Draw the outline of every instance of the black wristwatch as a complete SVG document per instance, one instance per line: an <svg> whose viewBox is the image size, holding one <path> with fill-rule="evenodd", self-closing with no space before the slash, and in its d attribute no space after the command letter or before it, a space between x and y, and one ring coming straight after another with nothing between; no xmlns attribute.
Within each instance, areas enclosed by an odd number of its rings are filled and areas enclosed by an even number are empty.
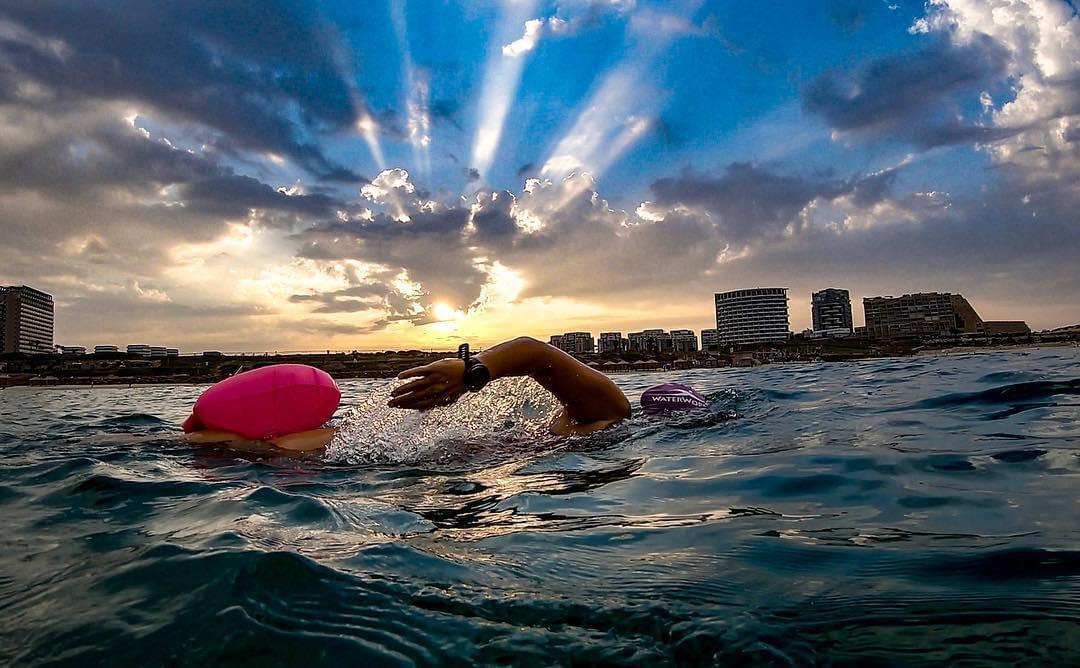
<svg viewBox="0 0 1080 668"><path fill-rule="evenodd" d="M463 378L463 382L466 389L471 392L476 392L483 388L490 380L490 370L480 361L470 357L469 345L465 343L458 347L457 357L465 362L465 368Z"/></svg>

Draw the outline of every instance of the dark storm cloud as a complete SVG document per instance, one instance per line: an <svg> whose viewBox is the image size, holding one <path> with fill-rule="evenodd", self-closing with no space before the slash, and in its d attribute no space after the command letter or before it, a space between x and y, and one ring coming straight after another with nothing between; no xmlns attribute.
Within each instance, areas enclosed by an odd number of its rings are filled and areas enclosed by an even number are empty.
<svg viewBox="0 0 1080 668"><path fill-rule="evenodd" d="M340 203L332 197L322 194L300 195L289 195L249 176L224 173L211 178L195 181L180 189L188 205L207 213L213 212L226 216L239 217L250 209L268 209L316 217L329 217Z"/></svg>
<svg viewBox="0 0 1080 668"><path fill-rule="evenodd" d="M419 301L426 304L444 301L459 307L469 306L478 299L486 275L476 265L464 231L471 215L468 208L457 206L430 211L419 210L420 204L413 204L415 208L409 211L410 222L400 222L385 214L377 214L372 221L325 224L298 235L302 243L298 256L310 259L359 259L369 262L407 270L410 279L421 283L428 291ZM419 300L403 297L400 303L388 302L390 313L415 318L411 307Z"/></svg>
<svg viewBox="0 0 1080 668"><path fill-rule="evenodd" d="M512 215L512 210L515 200L513 194L507 191L493 193L487 198L483 207L473 215L473 221L478 239L485 242L491 239L512 237L518 229Z"/></svg>
<svg viewBox="0 0 1080 668"><path fill-rule="evenodd" d="M239 175L202 155L178 149L160 140L154 140L117 121L107 121L88 126L68 128L26 147L7 152L0 148L0 185L11 191L32 190L57 200L72 200L84 197L94 197L94 192L104 188L121 189L140 195L155 194L162 186L179 185L178 193L191 213L243 216L249 209L256 208L320 217L329 216L340 203L325 194L288 195L252 177Z"/></svg>
<svg viewBox="0 0 1080 668"><path fill-rule="evenodd" d="M966 125L955 122L915 128L911 137L916 145L922 148L931 148L939 146L974 144L987 144L1003 140L1017 135L1027 130L1028 126L1004 127L997 127Z"/></svg>
<svg viewBox="0 0 1080 668"><path fill-rule="evenodd" d="M315 304L314 313L345 313L369 311L384 306L386 302L386 297L389 291L384 283L365 283L347 288L334 291L316 294L299 294L290 296L289 301L295 303L310 303Z"/></svg>
<svg viewBox="0 0 1080 668"><path fill-rule="evenodd" d="M802 177L777 175L753 164L736 163L729 166L721 177L690 173L655 181L651 187L657 203L668 206L680 204L704 209L717 216L720 235L729 241L742 242L779 233L795 220L796 214L817 197L835 197L850 189L853 185L837 182L807 180Z"/></svg>
<svg viewBox="0 0 1080 668"><path fill-rule="evenodd" d="M83 100L124 100L146 103L175 119L189 121L218 130L246 148L285 154L324 179L358 181L353 173L328 159L313 142L313 134L350 128L356 117L353 94L334 60L336 34L310 18L310 11L289 0L243 3L176 0L148 4L139 0L116 0L97 3L73 3L56 0L7 0L0 5L0 17L21 26L20 34L0 40L0 87L11 101L18 86L27 81L45 87L49 93L37 105L51 109L62 103Z"/></svg>
<svg viewBox="0 0 1080 668"><path fill-rule="evenodd" d="M850 132L893 132L908 137L920 137L923 143L936 138L947 143L955 143L956 131L935 133L935 127L941 123L941 113L955 111L957 94L974 91L998 81L1004 76L1007 59L1007 51L990 37L982 36L965 45L955 45L942 38L916 53L880 58L856 72L836 70L825 73L812 82L803 92L803 105L806 110L821 115L833 129Z"/></svg>
<svg viewBox="0 0 1080 668"><path fill-rule="evenodd" d="M890 193L897 174L897 170L889 169L855 180L853 184L852 193L854 203L861 208L870 207L888 197Z"/></svg>
<svg viewBox="0 0 1080 668"><path fill-rule="evenodd" d="M116 120L58 128L56 132L27 146L10 150L0 147L0 183L9 189L27 189L47 194L51 197L68 198L99 187L125 186L136 192L148 187L195 180L213 175L220 171L215 164L203 157L174 148L161 141L152 141Z"/></svg>

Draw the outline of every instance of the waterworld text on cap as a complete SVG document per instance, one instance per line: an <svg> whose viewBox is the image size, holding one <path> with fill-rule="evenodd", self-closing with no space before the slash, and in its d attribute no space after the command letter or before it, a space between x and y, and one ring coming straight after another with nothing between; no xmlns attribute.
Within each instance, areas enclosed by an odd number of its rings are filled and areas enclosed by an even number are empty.
<svg viewBox="0 0 1080 668"><path fill-rule="evenodd" d="M647 413L654 413L664 411L692 410L709 407L709 401L703 396L687 385L680 383L666 383L648 388L642 395L640 400L643 410Z"/></svg>

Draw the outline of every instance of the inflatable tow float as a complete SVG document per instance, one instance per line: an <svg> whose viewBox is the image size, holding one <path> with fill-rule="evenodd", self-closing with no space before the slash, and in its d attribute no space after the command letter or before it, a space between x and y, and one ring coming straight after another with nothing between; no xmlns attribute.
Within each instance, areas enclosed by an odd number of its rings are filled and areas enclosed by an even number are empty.
<svg viewBox="0 0 1080 668"><path fill-rule="evenodd" d="M195 403L192 414L182 423L184 432L214 431L231 432L253 441L268 441L293 434L319 429L333 416L340 402L340 390L331 376L322 370L302 364L280 364L258 368L235 375L217 383L202 393Z"/></svg>

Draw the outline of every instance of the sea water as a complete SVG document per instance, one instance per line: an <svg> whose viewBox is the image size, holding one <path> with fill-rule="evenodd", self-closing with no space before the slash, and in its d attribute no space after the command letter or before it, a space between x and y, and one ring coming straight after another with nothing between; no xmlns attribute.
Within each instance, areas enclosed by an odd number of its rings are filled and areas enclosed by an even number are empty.
<svg viewBox="0 0 1080 668"><path fill-rule="evenodd" d="M422 414L385 408L391 381L344 381L339 435L322 457L272 458L189 447L177 428L204 386L11 388L0 391L0 613L0 665L742 665L1067 665L1080 663L1080 348L1062 348L616 376L633 401L651 384L676 380L690 383L714 401L709 413L673 418L636 417L595 437L556 440L543 431L552 400L530 382L502 380L451 408Z"/></svg>

